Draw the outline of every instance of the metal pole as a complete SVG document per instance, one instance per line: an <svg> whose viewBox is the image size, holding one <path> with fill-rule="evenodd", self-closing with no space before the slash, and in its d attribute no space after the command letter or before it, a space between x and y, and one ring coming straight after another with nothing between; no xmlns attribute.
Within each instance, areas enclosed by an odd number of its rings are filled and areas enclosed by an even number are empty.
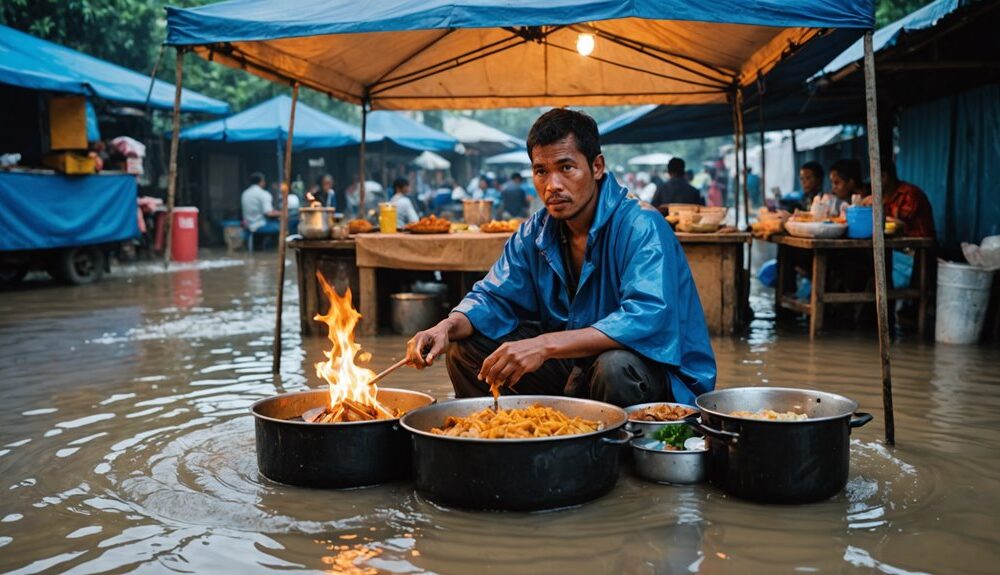
<svg viewBox="0 0 1000 575"><path fill-rule="evenodd" d="M177 162L179 143L180 119L180 112L182 93L182 85L184 48L177 48L175 69L176 75L172 123L171 146L168 173L167 213L165 222L164 268L169 267L171 257L172 235L172 218L176 194Z"/></svg>
<svg viewBox="0 0 1000 575"><path fill-rule="evenodd" d="M273 355L272 374L280 374L282 342L282 323L283 297L285 274L286 239L288 227L288 198L290 183L291 166L296 109L299 86L297 82L293 84L291 107L287 140L285 148L283 178L281 189L282 202L278 243L278 289L274 338L273 345Z"/></svg>
<svg viewBox="0 0 1000 575"><path fill-rule="evenodd" d="M359 204L357 217L363 220L366 216L365 206L366 206L365 172L367 125L368 102L366 100L362 102L361 143L359 153Z"/></svg>
<svg viewBox="0 0 1000 575"><path fill-rule="evenodd" d="M871 181L873 196L873 241L877 320L878 324L885 427L885 442L890 446L895 444L891 375L891 367L886 278L882 180L879 142L875 64L873 50L873 31L867 31L864 36L864 61L865 95L867 118L867 134Z"/></svg>
<svg viewBox="0 0 1000 575"><path fill-rule="evenodd" d="M735 224L737 228L739 227L740 207L739 199L740 165L740 129L738 116L739 112L739 105L738 101L734 96L733 105L734 143L734 177L732 194L735 214Z"/></svg>
<svg viewBox="0 0 1000 575"><path fill-rule="evenodd" d="M742 142L742 169L743 173L742 184L744 215L746 225L749 226L749 213L750 207L749 198L748 179L749 173L747 172L748 166L748 154L747 135L745 129L742 101L743 103L741 90L738 94L738 100L740 104L738 116L740 131Z"/></svg>

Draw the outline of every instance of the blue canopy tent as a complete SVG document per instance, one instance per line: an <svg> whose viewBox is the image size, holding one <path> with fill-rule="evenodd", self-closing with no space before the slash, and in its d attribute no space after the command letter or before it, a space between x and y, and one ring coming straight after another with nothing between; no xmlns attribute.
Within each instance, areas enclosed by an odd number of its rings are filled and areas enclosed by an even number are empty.
<svg viewBox="0 0 1000 575"><path fill-rule="evenodd" d="M36 90L78 94L126 104L144 105L150 92L150 77L0 24L0 83ZM228 114L229 104L189 90L184 90L181 99L181 111L215 114ZM174 87L168 83L155 80L148 104L157 109L169 109L173 107Z"/></svg>
<svg viewBox="0 0 1000 575"><path fill-rule="evenodd" d="M179 62L184 51L279 82L306 86L363 107L363 133L368 109L492 108L549 105L694 104L730 104L738 112L745 93L787 57L802 49L808 54L826 52L825 43L842 49L874 26L873 0L802 0L794 3L780 0L526 0L514 3L507 0L427 0L422 2L327 0L231 0L192 9L168 8L168 44L177 47ZM274 347L274 372L280 368L282 291L279 287ZM881 187L876 185L876 260L882 257ZM875 276L880 289L880 327L886 326L884 262ZM284 259L283 244L279 250L279 285L283 285ZM888 348L887 330L881 330L884 350ZM803 79L819 66L800 70ZM363 320L363 331L373 328Z"/></svg>
<svg viewBox="0 0 1000 575"><path fill-rule="evenodd" d="M387 141L407 149L417 151L448 152L455 152L460 144L457 139L443 132L436 130L401 113L388 111L378 111L368 114L368 129L383 135Z"/></svg>

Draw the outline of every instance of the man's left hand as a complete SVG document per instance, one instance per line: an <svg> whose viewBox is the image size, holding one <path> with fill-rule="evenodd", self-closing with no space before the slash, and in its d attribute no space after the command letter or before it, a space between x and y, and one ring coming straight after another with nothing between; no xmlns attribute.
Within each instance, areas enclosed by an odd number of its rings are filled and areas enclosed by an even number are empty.
<svg viewBox="0 0 1000 575"><path fill-rule="evenodd" d="M542 335L534 338L504 343L495 351L485 359L478 375L479 380L484 381L491 386L495 385L513 387L524 375L535 371L541 367L547 357L546 345Z"/></svg>

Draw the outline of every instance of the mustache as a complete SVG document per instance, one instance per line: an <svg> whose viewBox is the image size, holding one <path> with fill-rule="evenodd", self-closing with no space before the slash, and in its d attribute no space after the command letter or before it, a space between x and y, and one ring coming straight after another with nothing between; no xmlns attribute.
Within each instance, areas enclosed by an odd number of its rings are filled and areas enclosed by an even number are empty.
<svg viewBox="0 0 1000 575"><path fill-rule="evenodd" d="M572 200L571 196L564 194L553 194L544 201L546 205L554 203L569 202Z"/></svg>

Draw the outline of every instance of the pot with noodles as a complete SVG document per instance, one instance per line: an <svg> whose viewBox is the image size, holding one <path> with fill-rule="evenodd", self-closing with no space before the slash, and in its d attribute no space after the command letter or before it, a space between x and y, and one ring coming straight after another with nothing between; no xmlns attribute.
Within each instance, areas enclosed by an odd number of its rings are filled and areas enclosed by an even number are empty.
<svg viewBox="0 0 1000 575"><path fill-rule="evenodd" d="M425 407L405 414L400 423L413 436L413 470L415 485L420 493L439 504L461 508L529 511L576 505L599 497L612 489L617 481L619 452L632 436L623 427L628 419L623 409L604 403L582 399L548 396L503 396L495 410L493 398L462 399Z"/></svg>

